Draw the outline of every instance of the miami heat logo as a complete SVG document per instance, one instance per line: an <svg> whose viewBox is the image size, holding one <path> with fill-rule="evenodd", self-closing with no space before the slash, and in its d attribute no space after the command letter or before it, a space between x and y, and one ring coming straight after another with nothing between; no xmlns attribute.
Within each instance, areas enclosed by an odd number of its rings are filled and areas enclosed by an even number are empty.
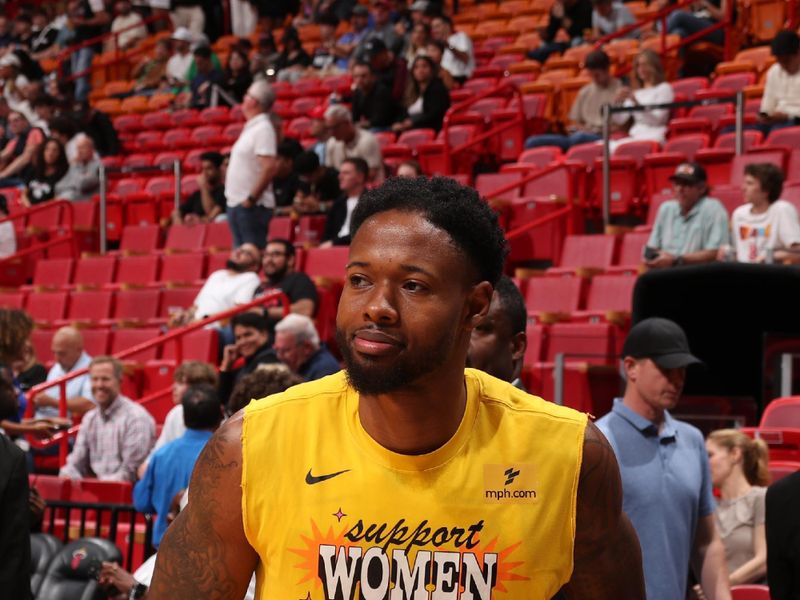
<svg viewBox="0 0 800 600"><path fill-rule="evenodd" d="M79 548L73 552L71 561L70 565L71 565L72 570L77 570L80 566L81 562L86 558L88 554L86 548Z"/></svg>

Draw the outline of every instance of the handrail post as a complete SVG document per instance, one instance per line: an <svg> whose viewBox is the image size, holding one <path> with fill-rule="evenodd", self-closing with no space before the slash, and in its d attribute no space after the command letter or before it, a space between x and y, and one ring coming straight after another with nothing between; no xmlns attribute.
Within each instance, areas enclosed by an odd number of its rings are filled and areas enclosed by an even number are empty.
<svg viewBox="0 0 800 600"><path fill-rule="evenodd" d="M67 417L67 392L66 388L67 384L66 380L59 382L59 390L60 394L59 403L59 415L62 419ZM58 450L59 456L59 466L66 464L67 455L69 451L68 444L68 435L63 435L59 442L59 446Z"/></svg>
<svg viewBox="0 0 800 600"><path fill-rule="evenodd" d="M99 219L100 253L105 256L107 249L107 175L105 165L101 162L99 171L100 193Z"/></svg>
<svg viewBox="0 0 800 600"><path fill-rule="evenodd" d="M608 226L610 221L610 141L611 119L611 112L609 104L604 104L601 108L603 135L603 178L602 182L603 188L603 200L602 207L604 226Z"/></svg>
<svg viewBox="0 0 800 600"><path fill-rule="evenodd" d="M554 403L558 405L563 405L564 399L565 357L565 353L557 353L555 357L553 374L554 380Z"/></svg>
<svg viewBox="0 0 800 600"><path fill-rule="evenodd" d="M181 188L181 164L179 160L175 160L173 163L173 174L175 179L174 192L174 214L178 215L180 210Z"/></svg>
<svg viewBox="0 0 800 600"><path fill-rule="evenodd" d="M744 150L744 104L744 92L740 90L736 92L736 98L735 131L735 153L737 156L743 154Z"/></svg>

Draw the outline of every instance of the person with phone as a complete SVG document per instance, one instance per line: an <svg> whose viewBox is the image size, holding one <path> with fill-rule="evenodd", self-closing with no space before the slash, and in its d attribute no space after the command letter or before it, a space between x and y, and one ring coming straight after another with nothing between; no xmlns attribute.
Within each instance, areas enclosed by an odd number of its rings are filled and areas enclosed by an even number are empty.
<svg viewBox="0 0 800 600"><path fill-rule="evenodd" d="M659 268L715 262L720 247L727 244L729 239L728 214L718 199L710 197L705 169L697 163L686 162L679 165L671 178L676 199L663 203L659 208L651 235L644 251L644 263L649 268Z"/></svg>
<svg viewBox="0 0 800 600"><path fill-rule="evenodd" d="M772 130L800 124L800 37L796 32L786 30L778 32L772 42L771 47L772 52L777 62L767 70L764 88L759 114L759 126L766 136Z"/></svg>

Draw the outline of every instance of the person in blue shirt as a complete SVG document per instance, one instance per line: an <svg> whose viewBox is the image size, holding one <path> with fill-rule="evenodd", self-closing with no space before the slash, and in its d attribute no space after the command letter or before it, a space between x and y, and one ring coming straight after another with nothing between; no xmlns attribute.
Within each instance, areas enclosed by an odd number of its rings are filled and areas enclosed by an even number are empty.
<svg viewBox="0 0 800 600"><path fill-rule="evenodd" d="M336 373L342 369L338 361L325 346L320 343L319 335L312 320L308 317L300 314L292 313L283 318L275 327L275 339L273 347L280 361L306 381L312 381Z"/></svg>
<svg viewBox="0 0 800 600"><path fill-rule="evenodd" d="M168 525L167 518L171 502L176 494L187 487L196 461L207 442L222 421L222 410L215 388L208 384L198 384L190 387L184 394L181 401L186 431L181 437L159 448L151 458L143 478L136 483L133 492L133 504L139 512L157 514L153 534L153 546L158 547Z"/></svg>
<svg viewBox="0 0 800 600"><path fill-rule="evenodd" d="M631 521L640 541L648 600L673 600L685 597L690 564L708 600L727 600L731 599L724 547L715 527L713 498L709 464L702 433L693 426L675 419L668 413L677 405L685 380L687 366L702 362L690 353L687 337L679 325L667 319L649 318L638 323L631 330L623 346L624 368L626 383L624 397L615 399L612 411L597 421L597 425L610 442L619 464L623 491L623 509Z"/></svg>

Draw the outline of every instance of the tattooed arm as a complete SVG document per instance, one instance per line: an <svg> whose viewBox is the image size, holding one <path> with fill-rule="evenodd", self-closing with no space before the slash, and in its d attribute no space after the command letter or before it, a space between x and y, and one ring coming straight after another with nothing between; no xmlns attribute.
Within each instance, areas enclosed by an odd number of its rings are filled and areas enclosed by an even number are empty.
<svg viewBox="0 0 800 600"><path fill-rule="evenodd" d="M147 597L152 600L194 600L199 598L218 600L242 600L259 558L247 541L243 529L241 507L241 488L242 456L241 442L242 416L240 412L227 421L211 438L199 458L189 485L190 502L169 527L160 545L152 584Z"/></svg>
<svg viewBox="0 0 800 600"><path fill-rule="evenodd" d="M576 529L574 553L574 570L570 581L562 590L563 598L624 599L635 600L645 598L641 553L636 533L622 509L622 486L618 467L613 450L601 432L590 421L585 432L583 458L578 488Z"/></svg>

